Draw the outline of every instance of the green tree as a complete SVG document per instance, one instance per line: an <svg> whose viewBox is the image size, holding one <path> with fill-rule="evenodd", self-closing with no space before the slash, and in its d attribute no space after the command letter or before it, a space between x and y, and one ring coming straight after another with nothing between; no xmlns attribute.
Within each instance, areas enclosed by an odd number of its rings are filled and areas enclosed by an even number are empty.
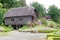
<svg viewBox="0 0 60 40"><path fill-rule="evenodd" d="M4 7L3 6L2 2L1 4L0 2L0 8Z"/></svg>
<svg viewBox="0 0 60 40"><path fill-rule="evenodd" d="M3 4L3 8L11 8L16 7L25 6L26 5L25 0L18 0L20 1L14 0L0 0L0 4L1 2Z"/></svg>
<svg viewBox="0 0 60 40"><path fill-rule="evenodd" d="M3 8L10 8L15 6L13 5L15 5L17 0L1 0L0 3L4 4L3 5Z"/></svg>
<svg viewBox="0 0 60 40"><path fill-rule="evenodd" d="M20 0L21 7L22 6L26 6L26 0Z"/></svg>
<svg viewBox="0 0 60 40"><path fill-rule="evenodd" d="M34 2L30 5L32 6L36 9L39 14L39 18L45 16L45 8L42 6L44 5L42 5L37 2Z"/></svg>
<svg viewBox="0 0 60 40"><path fill-rule="evenodd" d="M59 18L60 20L59 16L60 18L60 13L58 8L54 5L51 5L48 10L48 15L50 15L53 21L58 22Z"/></svg>
<svg viewBox="0 0 60 40"><path fill-rule="evenodd" d="M6 10L5 8L1 8L4 6L0 3L0 26L2 24L3 20L3 15L5 14Z"/></svg>
<svg viewBox="0 0 60 40"><path fill-rule="evenodd" d="M16 3L15 7L21 7L26 6L26 0L18 0Z"/></svg>
<svg viewBox="0 0 60 40"><path fill-rule="evenodd" d="M7 9L0 8L0 26L2 24L3 20L3 15L5 14L6 10Z"/></svg>

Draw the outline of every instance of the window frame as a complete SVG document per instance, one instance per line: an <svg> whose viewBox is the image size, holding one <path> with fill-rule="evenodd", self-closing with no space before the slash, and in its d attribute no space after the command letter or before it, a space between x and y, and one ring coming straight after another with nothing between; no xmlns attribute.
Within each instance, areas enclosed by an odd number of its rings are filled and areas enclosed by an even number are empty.
<svg viewBox="0 0 60 40"><path fill-rule="evenodd" d="M13 23L14 19L14 18L12 18L11 20Z"/></svg>
<svg viewBox="0 0 60 40"><path fill-rule="evenodd" d="M23 20L23 17L20 17L19 19L20 21Z"/></svg>

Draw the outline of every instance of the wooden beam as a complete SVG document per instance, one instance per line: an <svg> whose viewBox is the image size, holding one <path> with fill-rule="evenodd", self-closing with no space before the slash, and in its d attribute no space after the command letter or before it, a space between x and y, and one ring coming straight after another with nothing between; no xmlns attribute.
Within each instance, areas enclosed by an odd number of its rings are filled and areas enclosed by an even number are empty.
<svg viewBox="0 0 60 40"><path fill-rule="evenodd" d="M18 30L18 25L16 25L16 30Z"/></svg>

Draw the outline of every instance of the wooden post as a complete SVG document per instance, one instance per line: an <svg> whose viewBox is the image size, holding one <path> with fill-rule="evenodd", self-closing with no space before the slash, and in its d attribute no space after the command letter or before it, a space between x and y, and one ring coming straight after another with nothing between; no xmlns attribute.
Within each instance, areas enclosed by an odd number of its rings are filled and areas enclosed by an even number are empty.
<svg viewBox="0 0 60 40"><path fill-rule="evenodd" d="M16 30L18 30L18 25L16 25Z"/></svg>

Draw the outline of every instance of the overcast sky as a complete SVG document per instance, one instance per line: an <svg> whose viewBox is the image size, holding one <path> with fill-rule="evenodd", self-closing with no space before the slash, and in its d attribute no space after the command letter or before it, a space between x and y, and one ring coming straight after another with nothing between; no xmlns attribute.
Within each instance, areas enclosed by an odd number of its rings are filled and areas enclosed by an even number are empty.
<svg viewBox="0 0 60 40"><path fill-rule="evenodd" d="M26 0L27 5L31 5L29 4L32 3L34 1L36 1L41 4L44 5L45 8L47 9L49 6L54 4L55 5L59 8L60 8L60 0Z"/></svg>

